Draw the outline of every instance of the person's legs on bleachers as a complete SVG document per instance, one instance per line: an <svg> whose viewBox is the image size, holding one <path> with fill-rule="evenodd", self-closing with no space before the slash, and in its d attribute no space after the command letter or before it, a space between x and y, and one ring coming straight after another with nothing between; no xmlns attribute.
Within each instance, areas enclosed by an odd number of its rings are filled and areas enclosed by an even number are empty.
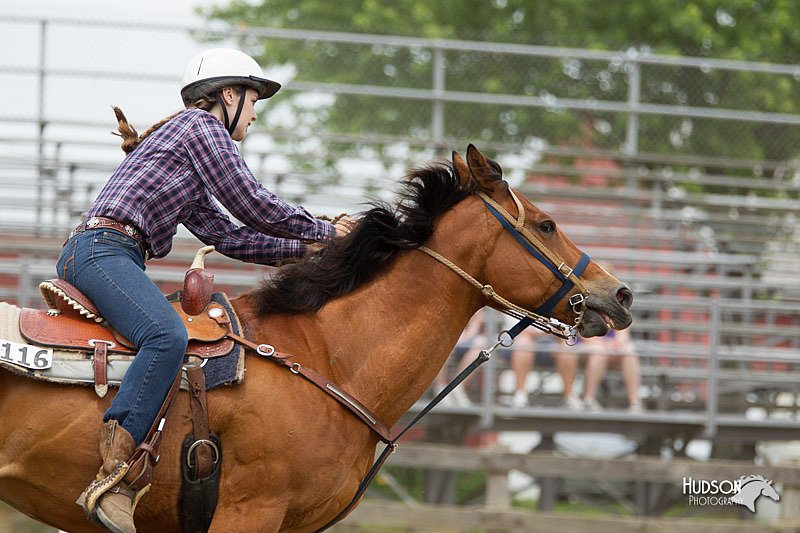
<svg viewBox="0 0 800 533"><path fill-rule="evenodd" d="M579 397L575 394L574 389L575 380L578 370L578 354L573 351L561 351L554 354L556 368L563 381L563 402L564 406L572 410L579 410L583 409L583 404Z"/></svg>
<svg viewBox="0 0 800 533"><path fill-rule="evenodd" d="M535 353L531 350L524 348L518 348L511 353L511 368L514 374L515 382L515 390L512 397L511 404L513 408L522 408L529 405L528 391L525 387L528 374L533 370Z"/></svg>
<svg viewBox="0 0 800 533"><path fill-rule="evenodd" d="M639 391L641 382L641 371L639 357L635 355L625 355L621 357L620 365L623 379L626 389L629 406L628 409L632 412L638 412L642 411L642 406L639 395Z"/></svg>
<svg viewBox="0 0 800 533"><path fill-rule="evenodd" d="M586 408L593 411L598 411L603 409L596 398L599 387L606 373L608 365L608 355L600 353L592 353L587 359L585 371L584 386L584 396L583 401Z"/></svg>

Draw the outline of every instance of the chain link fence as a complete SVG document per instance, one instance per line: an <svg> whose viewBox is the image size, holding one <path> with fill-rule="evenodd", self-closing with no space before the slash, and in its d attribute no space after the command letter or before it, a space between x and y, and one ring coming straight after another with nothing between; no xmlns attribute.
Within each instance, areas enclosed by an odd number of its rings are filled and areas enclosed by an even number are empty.
<svg viewBox="0 0 800 533"><path fill-rule="evenodd" d="M0 210L0 223L24 218L40 226L69 224L85 207L123 155L109 131L115 127L110 105L120 105L140 131L180 108L179 78L189 57L208 46L237 46L260 58L268 75L284 83L284 89L262 109L260 122L242 146L243 153L264 183L292 201L303 201L326 213L354 207L367 195L389 192L408 167L473 143L498 157L516 182L546 157L566 167L586 153L646 166L668 166L697 173L722 173L773 179L796 189L795 161L800 138L800 66L661 56L634 50L616 52L281 29L149 25L80 20L0 17L0 39L6 52L0 59L2 101L14 103L0 112L0 174L7 199ZM768 187L757 194L773 194Z"/></svg>

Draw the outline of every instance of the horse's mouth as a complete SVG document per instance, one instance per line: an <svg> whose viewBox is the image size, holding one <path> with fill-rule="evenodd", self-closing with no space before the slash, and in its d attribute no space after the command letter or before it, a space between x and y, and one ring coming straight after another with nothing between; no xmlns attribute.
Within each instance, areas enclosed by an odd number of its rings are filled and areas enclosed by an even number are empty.
<svg viewBox="0 0 800 533"><path fill-rule="evenodd" d="M583 319L578 328L579 333L584 337L602 336L606 334L611 330L619 330L627 328L631 324L632 320L630 313L625 309L620 306L620 309L615 311L598 306L593 306L589 304L584 314Z"/></svg>

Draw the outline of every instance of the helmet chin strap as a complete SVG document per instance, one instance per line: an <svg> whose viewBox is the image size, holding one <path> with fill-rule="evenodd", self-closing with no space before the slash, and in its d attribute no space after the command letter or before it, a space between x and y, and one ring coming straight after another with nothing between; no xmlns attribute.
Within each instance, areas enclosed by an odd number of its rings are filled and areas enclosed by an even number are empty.
<svg viewBox="0 0 800 533"><path fill-rule="evenodd" d="M235 130L242 111L246 95L247 87L243 84L240 88L240 96L236 112L232 121L230 121L226 106L221 96L221 91L215 94L215 99L222 109L224 121L224 125L229 134L232 136Z"/></svg>

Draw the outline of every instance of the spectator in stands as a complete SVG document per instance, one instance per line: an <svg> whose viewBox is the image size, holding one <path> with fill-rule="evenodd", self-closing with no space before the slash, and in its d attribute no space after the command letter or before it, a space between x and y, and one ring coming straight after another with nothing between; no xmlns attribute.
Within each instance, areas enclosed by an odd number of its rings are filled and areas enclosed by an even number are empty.
<svg viewBox="0 0 800 533"><path fill-rule="evenodd" d="M604 409L596 399L598 390L605 376L610 363L619 363L628 399L629 411L638 412L642 410L639 394L640 382L640 362L631 338L629 329L619 331L611 330L603 337L579 338L575 350L563 350L555 354L556 366L564 382L563 401L565 407L574 410L588 409L594 412ZM584 378L584 388L582 401L574 392L574 384L577 373L579 356L586 356L586 364ZM610 272L613 266L602 261L599 266Z"/></svg>
<svg viewBox="0 0 800 533"><path fill-rule="evenodd" d="M573 350L568 350L566 345L563 350L554 353L555 366L563 382L563 405L569 409L577 411L583 410L584 404L574 390L575 380L577 376L579 355Z"/></svg>
<svg viewBox="0 0 800 533"><path fill-rule="evenodd" d="M526 386L528 376L534 369L538 343L544 332L532 327L528 327L517 336L511 350L510 365L514 375L514 383L515 389L511 399L511 406L518 409L527 407L529 403L529 392ZM505 317L504 328L509 331L519 321L511 317Z"/></svg>
<svg viewBox="0 0 800 533"><path fill-rule="evenodd" d="M529 373L533 371L535 365L536 349L536 338L540 334L538 330L528 328L519 334L515 340L514 348L511 352L510 360L511 368L514 374L515 384L515 389L511 399L511 407L519 409L529 406L529 392L526 387L526 384Z"/></svg>
<svg viewBox="0 0 800 533"><path fill-rule="evenodd" d="M640 361L630 336L630 330L626 329L621 331L611 331L604 336L579 340L576 350L562 351L556 354L557 367L564 381L564 406L574 410L586 409L598 411L604 409L595 397L611 363L619 364L626 390L629 412L640 412L643 408L639 397L640 379ZM583 400L579 399L573 390L574 382L577 372L579 355L586 356Z"/></svg>
<svg viewBox="0 0 800 533"><path fill-rule="evenodd" d="M621 331L611 331L604 336L586 339L582 339L581 343L585 348L588 355L585 370L583 403L588 410L602 410L602 406L596 400L597 392L611 362L615 362L619 364L627 394L628 410L632 412L639 412L643 409L639 398L640 378L640 361L630 336L630 330L626 329Z"/></svg>
<svg viewBox="0 0 800 533"><path fill-rule="evenodd" d="M181 319L145 272L145 261L150 257L163 257L170 251L174 234L181 223L206 244L215 245L220 252L240 260L270 265L304 255L312 242L318 246L349 230L350 220L336 225L314 218L305 209L289 205L261 186L240 156L234 141L242 141L256 118L254 106L258 100L271 97L281 85L265 78L256 61L238 50L213 49L196 56L186 67L181 92L186 109L157 123L140 136L116 108L122 147L127 155L92 204L84 221L70 234L57 263L58 275L90 297L106 320L140 349L105 416L99 444L103 461L96 479L78 499L86 514L112 531L134 532L133 503L136 496L122 477L135 448L145 439L181 366L187 343L187 334ZM219 203L246 225L238 226L218 207Z"/></svg>
<svg viewBox="0 0 800 533"><path fill-rule="evenodd" d="M470 320L461 335L450 357L459 359L453 378L461 372L476 358L480 350L486 347L487 339L483 331L485 311L481 308ZM467 379L458 386L441 402L445 405L458 406L470 406L471 402L466 392ZM436 395L445 388L452 378L448 379L448 363L445 364L436 376L433 387Z"/></svg>
<svg viewBox="0 0 800 533"><path fill-rule="evenodd" d="M510 352L510 364L514 377L514 391L511 397L510 405L515 408L523 408L529 406L529 393L526 384L529 375L534 369L537 348L544 333L535 328L529 327L517 336ZM479 351L488 345L488 340L483 330L485 319L485 310L481 309L473 316L461 336L451 356L460 357L454 376L461 372L465 368L476 358ZM462 382L442 402L447 405L462 406L469 406L471 402L464 389L466 382ZM433 386L434 392L438 394L450 382L447 378L447 363L436 376ZM504 317L502 329L509 330L519 321L511 317Z"/></svg>

